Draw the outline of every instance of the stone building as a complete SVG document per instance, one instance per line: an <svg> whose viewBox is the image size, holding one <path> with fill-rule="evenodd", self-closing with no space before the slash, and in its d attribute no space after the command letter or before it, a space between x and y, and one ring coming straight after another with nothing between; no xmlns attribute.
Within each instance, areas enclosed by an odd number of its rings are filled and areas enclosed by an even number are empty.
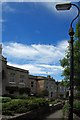
<svg viewBox="0 0 80 120"><path fill-rule="evenodd" d="M29 89L29 85L28 74L29 74L28 70L25 70L18 68L7 65L7 63L5 59L2 63L2 95L9 94L13 94L17 95L23 93L25 91L27 91L27 88L29 91L28 87ZM23 92L19 92L22 91L21 89L25 90Z"/></svg>
<svg viewBox="0 0 80 120"><path fill-rule="evenodd" d="M0 43L0 95L2 95L2 47Z"/></svg>
<svg viewBox="0 0 80 120"><path fill-rule="evenodd" d="M12 94L18 95L21 94L27 94L28 91L26 91L30 89L27 88L29 88L29 84L28 75L29 74L28 70L25 70L18 68L7 65L7 76L6 89L7 93Z"/></svg>
<svg viewBox="0 0 80 120"><path fill-rule="evenodd" d="M61 84L62 83L57 81L56 83L57 87L57 95L56 93L58 99L59 98L66 98L67 93L68 89L68 88Z"/></svg>
<svg viewBox="0 0 80 120"><path fill-rule="evenodd" d="M30 82L29 87L31 91L31 93L30 91L31 95L42 96L42 93L44 97L45 96L49 98L55 98L56 97L57 87L55 83L55 80L53 78L41 76L37 76L29 75L29 84Z"/></svg>
<svg viewBox="0 0 80 120"><path fill-rule="evenodd" d="M6 87L7 82L6 84L7 81L7 64L6 57L5 59L2 55L2 72L1 70L2 74L2 95L6 93L6 88L5 90Z"/></svg>
<svg viewBox="0 0 80 120"><path fill-rule="evenodd" d="M60 83L57 90L57 85L55 80L49 76L46 77L42 76L36 76L30 75L28 70L26 70L22 69L7 65L7 60L6 58L2 56L2 48L0 44L0 95L12 94L13 95L36 95L38 96L42 94L45 96L47 96L49 98L55 98L59 96L57 96L59 92L59 94L64 94L65 90L64 92L63 87L60 86Z"/></svg>
<svg viewBox="0 0 80 120"><path fill-rule="evenodd" d="M35 87L36 95L42 95L42 93L44 97L45 96L49 98L55 98L56 97L56 93L57 87L55 83L55 80L54 79L50 77L37 76L35 77L36 85L34 82Z"/></svg>
<svg viewBox="0 0 80 120"><path fill-rule="evenodd" d="M29 94L29 78L28 80L29 71L27 70L25 70L11 66L7 65L7 59L6 58L2 56L2 47L0 44L0 95L11 94L15 94L16 95L24 93L28 94L26 93L28 92Z"/></svg>
<svg viewBox="0 0 80 120"><path fill-rule="evenodd" d="M30 75L27 77L29 78L29 82L30 94L32 95L36 95L37 91L37 85L36 76Z"/></svg>
<svg viewBox="0 0 80 120"><path fill-rule="evenodd" d="M56 86L55 81L54 79L49 77L37 76L29 75L29 71L27 70L22 69L7 65L7 61L5 57L4 59L3 55L1 61L2 59L2 95L9 94L16 95L23 94L28 95L26 94L36 95L40 95L42 91L43 91L47 90L49 93L48 97L51 98L56 97Z"/></svg>
<svg viewBox="0 0 80 120"><path fill-rule="evenodd" d="M10 94L15 95L21 95L19 94L27 95L27 94L31 95L35 95L39 96L40 95L44 93L42 92L45 92L44 96L48 96L46 97L51 98L61 97L59 96L63 94L64 96L65 94L65 88L63 88L59 83L58 88L58 92L57 89L57 85L55 80L49 76L46 77L42 76L37 76L29 75L29 71L27 70L22 69L7 65L7 61L5 57L4 59L3 55L1 59L0 57L0 61L2 61L2 67L1 74L2 72L2 77L0 77L0 83L2 80L2 84L0 84L1 88L0 86L0 95ZM58 93L58 97L57 95Z"/></svg>

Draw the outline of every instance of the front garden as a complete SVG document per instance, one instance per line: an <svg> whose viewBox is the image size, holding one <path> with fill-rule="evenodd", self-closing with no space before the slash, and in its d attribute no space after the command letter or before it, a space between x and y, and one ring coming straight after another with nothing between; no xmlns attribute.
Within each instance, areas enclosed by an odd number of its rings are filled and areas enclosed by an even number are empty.
<svg viewBox="0 0 80 120"><path fill-rule="evenodd" d="M29 97L23 98L25 97L21 98L19 97L12 99L9 97L2 97L2 101L1 100L1 97L0 100L1 103L2 102L2 112L3 115L11 115L11 116L16 114L25 113L29 111L37 109L41 107L41 108L44 107L48 107L50 103L51 104L53 105L59 102L61 101L59 100L55 100L51 99L51 100L45 98L41 98Z"/></svg>
<svg viewBox="0 0 80 120"><path fill-rule="evenodd" d="M43 98L33 97L24 97L20 96L22 97L17 97L13 98L9 97L0 97L0 111L2 110L2 114L8 116L13 116L17 114L20 114L25 113L30 111L40 109L38 108L43 108L45 107L46 109L52 106L54 107L54 105L60 102L61 102L63 101L56 99L58 100L50 99ZM79 114L80 112L80 102L79 100L75 100L74 103L74 112L75 114ZM65 117L65 113L68 113L69 106L68 103L66 103L63 108L63 114ZM2 108L1 107L2 105Z"/></svg>

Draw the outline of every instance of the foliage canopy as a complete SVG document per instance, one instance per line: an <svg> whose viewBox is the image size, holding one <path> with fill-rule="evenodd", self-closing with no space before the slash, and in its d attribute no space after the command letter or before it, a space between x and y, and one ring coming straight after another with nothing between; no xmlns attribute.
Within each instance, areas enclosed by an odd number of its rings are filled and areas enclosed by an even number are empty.
<svg viewBox="0 0 80 120"><path fill-rule="evenodd" d="M74 42L74 52L73 50L74 56L74 85L76 85L78 90L79 90L80 80L80 19L76 25L76 29L74 37L75 41ZM64 69L62 75L63 77L64 75L64 81L68 81L70 80L70 47L68 46L66 51L65 52L65 57L64 58L60 60L61 65ZM68 83L70 82L66 82Z"/></svg>

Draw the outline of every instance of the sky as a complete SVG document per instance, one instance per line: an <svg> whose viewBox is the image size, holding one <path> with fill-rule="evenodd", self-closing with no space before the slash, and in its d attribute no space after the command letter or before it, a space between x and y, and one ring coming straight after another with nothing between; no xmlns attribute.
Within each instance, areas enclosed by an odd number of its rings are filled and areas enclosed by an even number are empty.
<svg viewBox="0 0 80 120"><path fill-rule="evenodd" d="M10 2L6 0L3 1L5 2L2 2L2 9L1 8L0 11L1 14L1 9L2 11L2 19L0 16L0 25L2 22L2 45L3 49L2 53L5 58L7 58L7 64L12 66L28 70L31 75L35 75L44 76L51 75L55 80L59 80L59 81L63 79L63 77L61 76L63 69L60 64L60 59L62 59L65 55L65 50L67 49L69 38L70 40L68 33L71 20L74 18L77 12L76 8L74 7L73 7L68 11L57 11L55 7L55 6L57 3L57 1L50 1L50 0L47 2L43 1L43 3L41 0L38 2L34 1L30 2L25 0L17 0L15 3L14 1ZM77 20L76 20L73 25L75 31L75 27ZM61 2L65 2L62 0L58 1ZM77 3L78 2L74 3L77 4ZM0 5L1 7L1 3Z"/></svg>

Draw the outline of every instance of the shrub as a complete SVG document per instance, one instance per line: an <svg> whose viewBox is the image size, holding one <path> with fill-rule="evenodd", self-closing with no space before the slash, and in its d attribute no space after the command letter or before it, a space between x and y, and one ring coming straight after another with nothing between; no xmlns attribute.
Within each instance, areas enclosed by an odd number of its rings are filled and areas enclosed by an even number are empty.
<svg viewBox="0 0 80 120"><path fill-rule="evenodd" d="M63 112L63 117L68 117L69 111L69 104L68 103L64 103L66 104L64 105L62 110Z"/></svg>
<svg viewBox="0 0 80 120"><path fill-rule="evenodd" d="M75 102L74 100L74 108L79 109L80 111L80 101L76 100Z"/></svg>
<svg viewBox="0 0 80 120"><path fill-rule="evenodd" d="M9 102L11 101L11 98L9 97L2 97L2 103Z"/></svg>
<svg viewBox="0 0 80 120"><path fill-rule="evenodd" d="M24 99L25 100L21 99L14 99L9 102L3 103L2 108L3 114L7 113L5 112L8 111L12 111L14 113L22 113L28 111L28 101Z"/></svg>
<svg viewBox="0 0 80 120"><path fill-rule="evenodd" d="M24 99L22 100L27 99L28 99L28 96L24 96L26 95L22 96L24 95L20 95L13 97L16 99Z"/></svg>
<svg viewBox="0 0 80 120"><path fill-rule="evenodd" d="M28 105L29 110L37 109L39 106L39 104L37 103L29 102Z"/></svg>
<svg viewBox="0 0 80 120"><path fill-rule="evenodd" d="M0 103L2 103L2 97L0 95Z"/></svg>
<svg viewBox="0 0 80 120"><path fill-rule="evenodd" d="M0 103L0 114L2 111L2 103Z"/></svg>
<svg viewBox="0 0 80 120"><path fill-rule="evenodd" d="M5 114L11 115L11 111L12 113L12 115L16 113L21 113L26 112L31 110L36 109L40 107L48 105L48 100L47 100L43 98L35 98L29 97L31 98L21 99L12 99L11 101L3 103L2 106L2 113Z"/></svg>
<svg viewBox="0 0 80 120"><path fill-rule="evenodd" d="M2 111L2 115L9 115L14 116L14 111L6 110L4 111Z"/></svg>

